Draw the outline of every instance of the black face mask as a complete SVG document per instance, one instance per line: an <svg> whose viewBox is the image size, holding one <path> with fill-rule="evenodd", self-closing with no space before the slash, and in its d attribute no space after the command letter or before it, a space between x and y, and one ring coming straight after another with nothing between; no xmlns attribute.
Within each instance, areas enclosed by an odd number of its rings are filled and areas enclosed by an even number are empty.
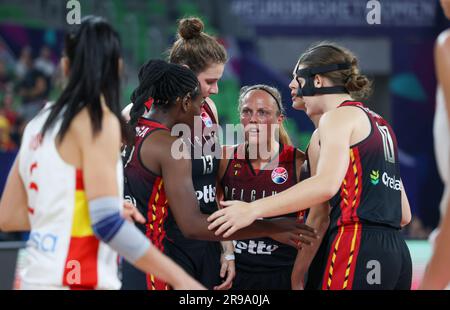
<svg viewBox="0 0 450 310"><path fill-rule="evenodd" d="M330 94L349 93L347 89L343 86L339 86L316 88L314 85L314 76L318 74L341 70L346 70L351 68L351 63L341 63L339 64L335 64L317 67L301 69L296 69L297 80L299 87L297 91L297 96L300 97L309 96L313 96L317 94ZM305 79L305 84L302 88L298 78L301 77Z"/></svg>

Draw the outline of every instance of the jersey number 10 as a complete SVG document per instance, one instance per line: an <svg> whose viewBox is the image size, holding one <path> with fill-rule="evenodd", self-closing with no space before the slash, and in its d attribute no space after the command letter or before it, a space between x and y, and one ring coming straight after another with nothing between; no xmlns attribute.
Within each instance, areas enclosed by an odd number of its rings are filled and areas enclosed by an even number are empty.
<svg viewBox="0 0 450 310"><path fill-rule="evenodd" d="M388 128L387 126L382 126L377 124L377 126L383 140L384 153L386 162L395 163L395 159L394 144Z"/></svg>

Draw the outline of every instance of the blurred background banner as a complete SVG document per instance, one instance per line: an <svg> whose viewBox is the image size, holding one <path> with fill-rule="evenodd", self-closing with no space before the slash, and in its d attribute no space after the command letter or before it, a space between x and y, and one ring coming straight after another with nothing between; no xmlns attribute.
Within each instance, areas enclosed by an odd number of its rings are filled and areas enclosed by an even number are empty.
<svg viewBox="0 0 450 310"><path fill-rule="evenodd" d="M237 101L240 86L261 83L273 85L281 91L289 120L288 130L295 144L304 150L314 127L305 114L292 109L288 85L292 77L292 72L300 54L313 42L325 40L334 41L351 49L359 57L363 73L374 81L374 93L366 103L372 109L386 118L393 126L399 142L402 178L410 200L414 218L405 233L410 239L425 239L439 221L438 207L442 191L442 184L437 172L433 148L432 125L435 108L436 82L433 57L434 43L438 34L449 25L436 0L234 0L80 0L81 17L91 14L103 15L110 20L121 36L126 67L123 78L122 105L129 104L129 96L137 83L137 70L149 58L165 58L167 49L175 38L178 19L188 16L202 17L207 32L216 36L226 48L230 58L223 78L220 82L219 94L213 97L218 106L221 124L238 122ZM62 50L64 33L70 26L67 22L67 0L0 0L0 192L17 151L23 129L27 121L36 114L45 102L57 96L63 84L58 66ZM373 11L379 9L379 20L374 24Z"/></svg>
<svg viewBox="0 0 450 310"><path fill-rule="evenodd" d="M291 26L311 27L320 26L332 26L371 27L367 22L367 16L370 8L374 8L377 6L376 1L344 0L306 0L302 1L294 0L230 0L230 7L233 14L255 26L278 26L282 25ZM383 27L399 26L420 27L426 26L433 27L434 25L433 19L436 13L436 7L437 3L433 1L411 0L407 1L401 0L391 0L389 1L380 1L380 7L382 7L382 21Z"/></svg>

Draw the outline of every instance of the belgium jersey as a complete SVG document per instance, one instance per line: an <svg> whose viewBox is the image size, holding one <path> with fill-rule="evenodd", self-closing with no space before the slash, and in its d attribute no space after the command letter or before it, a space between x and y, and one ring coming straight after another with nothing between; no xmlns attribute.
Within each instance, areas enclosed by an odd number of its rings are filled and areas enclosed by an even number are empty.
<svg viewBox="0 0 450 310"><path fill-rule="evenodd" d="M186 145L190 147L191 152L192 172L192 179L194 188L201 212L207 214L212 214L217 210L216 195L216 179L218 171L219 161L219 157L215 155L215 151L220 151L220 147L214 132L212 131L213 127L217 122L211 110L207 104L204 104L201 109L200 119L201 121L201 131L196 132L197 128L195 127L190 138L182 138ZM194 240L185 238L171 214L169 214L168 223L170 227L170 239L180 243L204 243L204 241ZM199 125L196 118L195 126Z"/></svg>
<svg viewBox="0 0 450 310"><path fill-rule="evenodd" d="M217 124L217 121L208 104L204 103L200 114L202 130L200 138L195 134L193 143L191 143L192 153L201 155L198 159L197 156L192 156L192 177L194 186L201 211L207 214L211 214L217 211L216 196L216 181L219 165L220 156L218 156L214 153L219 150L219 155L221 150L215 131L213 131L213 126Z"/></svg>
<svg viewBox="0 0 450 310"><path fill-rule="evenodd" d="M238 155L240 148L245 146L240 145L235 148L233 158L229 160L224 176L221 181L221 186L223 190L225 200L237 200L249 202L279 193L289 188L297 183L296 154L297 150L291 146L280 144L280 149L278 155L264 168L255 172L248 158L240 159ZM297 252L295 248L281 243L270 238L256 238L251 239L235 241L235 246L236 264L237 268L250 272L264 272L271 271L293 265ZM296 216L294 213L288 216Z"/></svg>
<svg viewBox="0 0 450 310"><path fill-rule="evenodd" d="M338 107L354 106L363 110L371 122L371 131L368 137L350 148L350 162L344 179L338 192L330 201L331 210L330 219L331 217L330 231L338 227L352 225L356 223L363 223L387 226L400 229L402 212L401 207L401 188L397 141L396 137L390 125L380 116L367 108L360 102L346 101Z"/></svg>
<svg viewBox="0 0 450 310"><path fill-rule="evenodd" d="M125 182L124 191L125 199L133 202L146 219L146 224L135 223L136 225L151 241L160 251L165 252L164 245L164 240L166 237L166 223L169 207L164 188L162 177L149 170L144 166L140 157L140 151L143 141L156 131L161 130L169 130L165 126L155 121L143 118L139 118L136 128L135 144L132 148L126 147L122 154L124 165L124 170ZM123 262L123 283L124 289L144 289L163 290L169 288L167 284L157 279L152 275L145 275L126 262Z"/></svg>
<svg viewBox="0 0 450 310"><path fill-rule="evenodd" d="M190 137L181 137L186 145L191 148L192 178L193 184L201 213L210 214L217 210L216 197L216 179L218 171L219 155L214 153L221 150L214 132L216 121L208 105L204 104L201 109L200 117L196 118L193 132ZM164 245L165 253L184 269L188 273L209 289L211 289L220 283L220 257L221 249L220 242L191 239L185 237L177 224L173 215L169 210L165 224L166 237L164 241ZM198 128L202 130L197 132Z"/></svg>

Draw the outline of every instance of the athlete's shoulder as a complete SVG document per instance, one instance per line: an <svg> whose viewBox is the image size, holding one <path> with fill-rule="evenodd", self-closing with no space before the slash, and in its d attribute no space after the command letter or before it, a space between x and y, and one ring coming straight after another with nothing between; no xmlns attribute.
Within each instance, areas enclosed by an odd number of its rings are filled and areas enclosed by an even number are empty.
<svg viewBox="0 0 450 310"><path fill-rule="evenodd" d="M440 33L436 41L436 47L440 49L445 49L448 51L450 48L450 29L448 29Z"/></svg>
<svg viewBox="0 0 450 310"><path fill-rule="evenodd" d="M322 127L331 125L334 126L338 124L341 125L352 123L355 118L364 113L361 109L353 106L343 106L338 108L330 110L322 115L320 119L318 127L319 131Z"/></svg>
<svg viewBox="0 0 450 310"><path fill-rule="evenodd" d="M165 161L171 158L178 158L178 155L185 154L182 156L187 156L189 153L189 146L182 138L175 136L171 135L170 131L166 130L155 130L148 136L143 140L141 148L141 153L144 156L152 156L159 161ZM175 156L168 156L169 153ZM180 153L177 155L172 152Z"/></svg>
<svg viewBox="0 0 450 310"><path fill-rule="evenodd" d="M436 41L435 46L435 56L437 64L442 66L449 63L445 60L447 60L450 52L450 29L447 29L439 35Z"/></svg>
<svg viewBox="0 0 450 310"><path fill-rule="evenodd" d="M218 123L219 119L218 112L217 108L214 102L211 98L207 97L206 99L205 97L205 104L208 106L212 113L214 117L216 122Z"/></svg>

